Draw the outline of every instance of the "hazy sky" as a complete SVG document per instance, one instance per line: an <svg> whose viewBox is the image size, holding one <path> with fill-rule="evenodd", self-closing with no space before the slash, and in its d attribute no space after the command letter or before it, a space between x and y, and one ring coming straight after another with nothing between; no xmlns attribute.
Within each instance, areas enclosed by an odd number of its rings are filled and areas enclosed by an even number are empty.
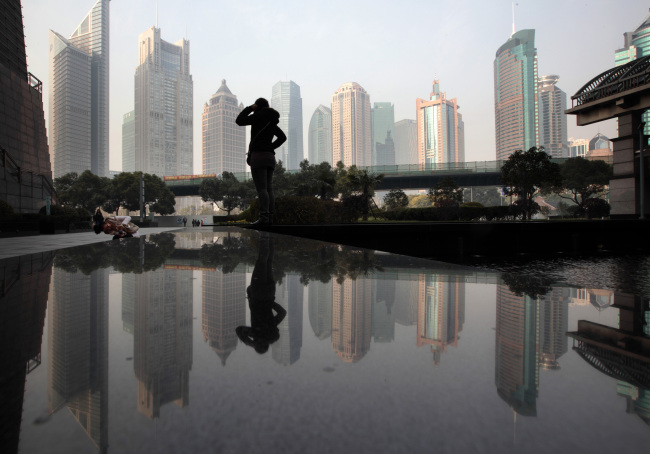
<svg viewBox="0 0 650 454"><path fill-rule="evenodd" d="M415 118L415 98L428 98L434 77L449 98L457 98L465 124L466 161L495 160L493 63L496 51L512 33L512 2L508 0L350 0L304 1L134 0L111 0L110 11L110 170L121 170L121 116L134 108L134 71L138 61L138 35L157 23L164 40L172 43L186 36L190 41L190 67L194 83L194 173L201 173L201 115L203 106L225 78L230 89L245 106L261 96L270 98L272 85L281 80L293 80L302 88L305 151L307 155L307 128L312 114L320 103L331 107L331 96L342 83L356 81L369 93L371 102L393 102L396 121ZM614 66L614 50L623 47L623 32L634 30L648 14L649 3L639 0L519 0L515 7L515 29L535 28L539 75L559 74L558 86L570 97L593 77ZM47 116L48 76L48 29L69 37L97 0L22 0L29 71L44 82L45 111ZM569 137L592 138L598 131L615 138L616 128L614 121L578 128L573 117L569 117Z"/></svg>

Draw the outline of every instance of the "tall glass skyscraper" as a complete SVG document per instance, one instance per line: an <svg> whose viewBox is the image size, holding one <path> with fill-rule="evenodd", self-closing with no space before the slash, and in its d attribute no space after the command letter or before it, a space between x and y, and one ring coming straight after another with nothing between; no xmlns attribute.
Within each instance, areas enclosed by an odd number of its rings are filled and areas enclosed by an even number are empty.
<svg viewBox="0 0 650 454"><path fill-rule="evenodd" d="M236 124L235 120L244 107L242 103L238 103L237 98L228 88L224 78L220 87L217 91L203 107L202 122L202 166L204 174L219 174L224 171L233 172L244 172L246 168L246 130Z"/></svg>
<svg viewBox="0 0 650 454"><path fill-rule="evenodd" d="M135 75L135 170L162 176L193 174L193 81L190 72L190 44L188 40L182 39L172 44L161 39L160 29L152 27L139 36L139 63Z"/></svg>
<svg viewBox="0 0 650 454"><path fill-rule="evenodd" d="M545 151L553 158L559 158L568 157L568 144L567 117L564 112L566 109L566 93L557 87L559 76L555 75L539 76L538 87L538 102L539 110L538 114L539 126L539 145L544 147Z"/></svg>
<svg viewBox="0 0 650 454"><path fill-rule="evenodd" d="M395 162L397 165L408 164L417 164L418 160L417 135L417 121L410 119L404 119L395 123L394 135L395 151Z"/></svg>
<svg viewBox="0 0 650 454"><path fill-rule="evenodd" d="M294 81L279 81L273 87L272 92L271 107L280 112L280 121L278 125L287 136L287 140L282 146L275 150L277 160L282 160L283 164L286 169L298 169L300 162L304 159L303 138L302 101L300 93L300 88Z"/></svg>
<svg viewBox="0 0 650 454"><path fill-rule="evenodd" d="M332 97L332 133L333 161L334 165L340 161L346 166L356 165L361 166L372 166L371 153L372 148L370 95L356 82L342 84Z"/></svg>
<svg viewBox="0 0 650 454"><path fill-rule="evenodd" d="M440 92L438 79L433 81L433 89L429 100L417 99L416 103L418 140L418 164L439 164L453 162L464 162L465 158L464 147L464 123L461 115L458 111L459 107L456 98L447 99L446 93Z"/></svg>
<svg viewBox="0 0 650 454"><path fill-rule="evenodd" d="M319 164L323 162L327 162L333 165L332 158L332 114L331 109L323 105L319 105L314 112L311 118L308 133L308 158L311 164Z"/></svg>
<svg viewBox="0 0 650 454"><path fill-rule="evenodd" d="M496 160L505 160L516 150L526 150L538 145L537 52L534 43L535 30L530 29L515 32L497 51L494 66L495 105Z"/></svg>
<svg viewBox="0 0 650 454"><path fill-rule="evenodd" d="M388 102L376 102L371 110L372 128L372 165L395 165L395 160L394 127L395 126L394 115L394 105Z"/></svg>
<svg viewBox="0 0 650 454"><path fill-rule="evenodd" d="M57 33L50 30L50 69L49 126L50 143L54 157L54 178L69 172L81 172L87 169L100 176L108 176L109 136L109 0L98 0L77 28L67 40Z"/></svg>
<svg viewBox="0 0 650 454"><path fill-rule="evenodd" d="M135 114L133 110L123 115L122 134L122 171L127 172L135 172Z"/></svg>
<svg viewBox="0 0 650 454"><path fill-rule="evenodd" d="M638 58L650 55L650 14L648 14L638 27L634 31L624 33L624 47L615 51L615 65L620 66ZM646 135L650 135L650 111L646 111L642 118L645 123L644 132Z"/></svg>

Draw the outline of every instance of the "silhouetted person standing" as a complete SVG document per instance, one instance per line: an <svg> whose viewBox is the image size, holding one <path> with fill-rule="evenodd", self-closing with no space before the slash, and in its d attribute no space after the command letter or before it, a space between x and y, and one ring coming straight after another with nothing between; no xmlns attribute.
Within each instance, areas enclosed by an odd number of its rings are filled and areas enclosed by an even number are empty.
<svg viewBox="0 0 650 454"><path fill-rule="evenodd" d="M273 173L276 163L274 150L281 146L287 139L285 134L278 126L280 113L269 107L268 101L263 98L258 98L253 105L246 107L238 116L235 123L241 126L251 125L251 138L248 155L247 162L251 169L251 174L257 191L259 203L259 219L252 224L258 225L271 225L273 221L274 199L272 184Z"/></svg>

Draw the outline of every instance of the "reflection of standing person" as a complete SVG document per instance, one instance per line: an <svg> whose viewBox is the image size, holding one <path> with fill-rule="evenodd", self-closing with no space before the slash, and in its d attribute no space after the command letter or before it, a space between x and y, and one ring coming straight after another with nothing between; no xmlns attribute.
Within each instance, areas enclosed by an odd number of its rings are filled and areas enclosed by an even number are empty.
<svg viewBox="0 0 650 454"><path fill-rule="evenodd" d="M259 97L253 105L246 107L238 116L235 123L241 126L251 125L251 140L249 146L249 156L247 162L251 168L251 173L258 195L260 216L253 224L262 225L271 225L274 208L274 197L272 185L272 178L276 162L274 150L281 146L287 139L285 134L278 126L280 114L269 106L268 100Z"/></svg>
<svg viewBox="0 0 650 454"><path fill-rule="evenodd" d="M278 326L287 315L287 311L275 301L275 281L272 274L273 247L271 239L267 236L261 238L257 260L252 274L251 283L247 289L247 293L251 315L251 326L240 326L236 328L236 334L243 343L254 348L256 352L262 354L266 352L271 344L280 338Z"/></svg>
<svg viewBox="0 0 650 454"><path fill-rule="evenodd" d="M186 217L183 217L182 221L184 226L185 227L186 227L187 219Z"/></svg>

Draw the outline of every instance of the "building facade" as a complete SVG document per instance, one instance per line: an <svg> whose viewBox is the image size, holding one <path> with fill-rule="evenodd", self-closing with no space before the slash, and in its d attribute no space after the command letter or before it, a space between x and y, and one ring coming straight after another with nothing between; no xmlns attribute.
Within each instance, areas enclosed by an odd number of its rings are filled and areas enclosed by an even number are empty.
<svg viewBox="0 0 650 454"><path fill-rule="evenodd" d="M535 31L531 29L516 32L497 50L494 62L495 110L496 160L504 160L516 150L527 150L538 145L538 108L537 87L538 83L537 66L537 52L534 42Z"/></svg>
<svg viewBox="0 0 650 454"><path fill-rule="evenodd" d="M131 111L123 115L122 132L122 171L127 172L135 172L135 112Z"/></svg>
<svg viewBox="0 0 650 454"><path fill-rule="evenodd" d="M204 174L220 174L225 171L232 172L246 172L246 129L236 125L235 120L244 107L242 103L238 103L236 96L232 94L226 84L227 80L223 79L220 87L217 91L203 107L202 122L202 168Z"/></svg>
<svg viewBox="0 0 650 454"><path fill-rule="evenodd" d="M308 160L313 164L318 164L323 162L327 162L333 165L332 158L332 113L331 109L323 105L319 105L314 112L310 121L308 133Z"/></svg>
<svg viewBox="0 0 650 454"><path fill-rule="evenodd" d="M434 80L432 93L429 100L416 99L418 159L418 165L433 165L452 162L464 162L465 158L464 143L464 124L461 115L458 111L459 107L456 98L448 99L445 92L440 92L438 80Z"/></svg>
<svg viewBox="0 0 650 454"><path fill-rule="evenodd" d="M394 144L395 142L395 160L397 165L414 165L418 163L417 130L417 120L404 119L395 123Z"/></svg>
<svg viewBox="0 0 650 454"><path fill-rule="evenodd" d="M357 82L342 84L332 97L332 135L333 161L334 165L340 161L346 166L356 165L361 166L372 166L371 152L372 148L370 96Z"/></svg>
<svg viewBox="0 0 650 454"><path fill-rule="evenodd" d="M0 3L0 16L2 20L3 37L0 41L0 72L2 79L0 86L0 104L8 107L0 109L0 200L9 204L16 213L31 213L36 212L45 205L46 197L55 197L52 185L52 177L51 166L42 96L42 84L37 78L27 71L27 63L21 5L20 0L8 0Z"/></svg>
<svg viewBox="0 0 650 454"><path fill-rule="evenodd" d="M58 177L70 172L82 172L87 169L99 176L108 176L109 168L109 0L98 0L70 37L66 39L56 32L50 31L50 73L49 132L54 164L54 178Z"/></svg>
<svg viewBox="0 0 650 454"><path fill-rule="evenodd" d="M589 139L577 139L572 137L568 139L568 158L579 157L585 157L589 149Z"/></svg>
<svg viewBox="0 0 650 454"><path fill-rule="evenodd" d="M182 39L173 44L162 40L160 28L152 27L139 36L139 63L135 75L135 170L162 176L184 175L193 173L193 81L190 72L190 44L188 40Z"/></svg>
<svg viewBox="0 0 650 454"><path fill-rule="evenodd" d="M372 164L378 166L391 165L395 165L395 154L394 131L395 124L394 117L394 105L388 102L376 102L371 110L372 144Z"/></svg>
<svg viewBox="0 0 650 454"><path fill-rule="evenodd" d="M568 144L567 117L564 112L566 109L566 93L557 87L559 76L555 75L539 76L538 83L538 104L539 108L538 117L539 143L552 158L564 158L568 156Z"/></svg>
<svg viewBox="0 0 650 454"><path fill-rule="evenodd" d="M300 93L300 88L294 81L279 81L273 86L272 90L271 107L280 112L280 119L278 125L287 136L287 141L275 150L276 156L276 160L281 160L285 168L289 170L298 169L300 162L304 159L303 136L302 101Z"/></svg>

